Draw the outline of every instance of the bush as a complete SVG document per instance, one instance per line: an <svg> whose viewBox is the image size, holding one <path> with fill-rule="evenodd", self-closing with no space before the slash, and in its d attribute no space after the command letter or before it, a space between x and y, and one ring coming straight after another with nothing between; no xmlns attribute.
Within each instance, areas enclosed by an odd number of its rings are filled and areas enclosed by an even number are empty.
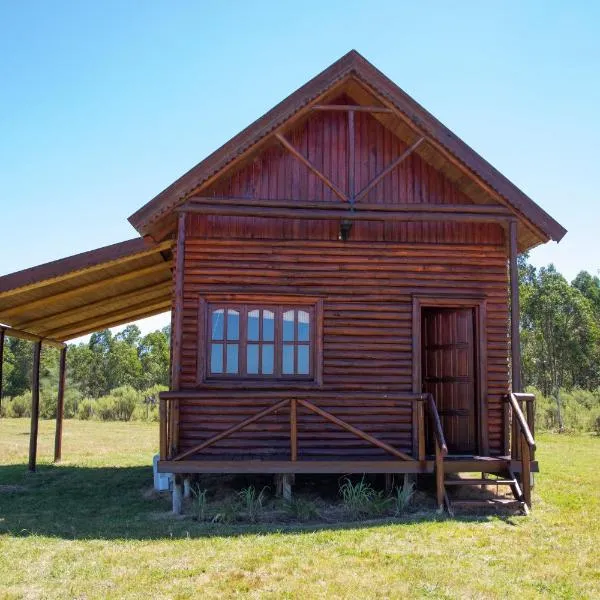
<svg viewBox="0 0 600 600"><path fill-rule="evenodd" d="M57 393L49 390L43 390L40 394L40 417L43 419L52 419L56 418L57 404Z"/></svg>
<svg viewBox="0 0 600 600"><path fill-rule="evenodd" d="M77 418L81 420L89 420L93 417L94 413L95 402L89 399L83 399L79 404L77 410Z"/></svg>
<svg viewBox="0 0 600 600"><path fill-rule="evenodd" d="M377 491L363 478L355 484L347 477L344 482L340 487L339 492L341 497L346 511L350 517L355 518L368 515L380 515L385 513L389 508L393 500L384 496L383 492Z"/></svg>
<svg viewBox="0 0 600 600"><path fill-rule="evenodd" d="M32 399L30 393L25 393L23 394L12 398L8 404L7 409L7 415L14 418L29 417L31 416L31 405Z"/></svg>

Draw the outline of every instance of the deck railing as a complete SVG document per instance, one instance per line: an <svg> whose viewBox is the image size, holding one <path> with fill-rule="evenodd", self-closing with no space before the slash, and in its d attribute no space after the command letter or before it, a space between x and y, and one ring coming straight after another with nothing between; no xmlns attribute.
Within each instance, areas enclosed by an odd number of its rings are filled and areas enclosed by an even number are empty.
<svg viewBox="0 0 600 600"><path fill-rule="evenodd" d="M247 427L276 412L287 409L289 413L289 454L291 462L297 462L299 453L298 440L298 418L297 409L300 407L323 418L326 422L331 423L391 455L396 459L407 461L425 460L425 454L423 401L427 402L429 394L391 393L382 392L381 394L386 400L395 399L407 402L414 402L416 406L412 413L413 417L412 428L419 434L411 455L337 416L317 403L297 393L291 393L286 397L275 399L272 405L258 411L221 432L184 451L179 451L179 404L181 399L195 397L193 392L168 392L160 394L160 460L179 461L201 453L214 444L237 433ZM435 413L439 426L439 416L436 409Z"/></svg>
<svg viewBox="0 0 600 600"><path fill-rule="evenodd" d="M435 449L435 466L436 498L439 511L443 511L446 494L444 482L445 478L444 471L444 459L448 453L448 449L435 399L431 393L426 394L427 413L431 422Z"/></svg>
<svg viewBox="0 0 600 600"><path fill-rule="evenodd" d="M536 446L534 438L535 425L534 424L534 395L522 393L510 393L507 397L507 402L511 415L512 430L511 441L511 458L515 460L520 460L521 464L521 481L524 500L528 506L531 506L531 462L535 457L535 452ZM526 417L523 412L522 405L524 401L526 404Z"/></svg>

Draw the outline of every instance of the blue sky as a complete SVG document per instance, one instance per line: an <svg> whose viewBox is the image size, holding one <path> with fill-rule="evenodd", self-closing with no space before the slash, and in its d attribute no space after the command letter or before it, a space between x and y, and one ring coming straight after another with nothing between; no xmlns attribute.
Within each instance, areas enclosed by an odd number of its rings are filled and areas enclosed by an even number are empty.
<svg viewBox="0 0 600 600"><path fill-rule="evenodd" d="M600 2L403 2L222 2L86 1L19 2L0 0L0 217L2 224L0 275L135 236L126 218L197 162L351 48L357 49L570 230L560 245L552 243L534 251L531 258L539 266L552 261L571 280L581 268L597 273L600 268L600 206L596 184L600 130ZM154 319L144 328L165 322Z"/></svg>

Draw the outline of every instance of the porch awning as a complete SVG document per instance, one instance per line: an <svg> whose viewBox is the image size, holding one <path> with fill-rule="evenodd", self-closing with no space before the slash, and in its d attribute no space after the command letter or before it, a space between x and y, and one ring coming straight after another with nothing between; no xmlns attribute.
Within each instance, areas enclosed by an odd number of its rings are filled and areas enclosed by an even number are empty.
<svg viewBox="0 0 600 600"><path fill-rule="evenodd" d="M96 331L170 310L171 303L172 257L170 240L157 244L140 237L55 261L0 277L0 323L21 331L25 336L29 334L50 340L65 341Z"/></svg>

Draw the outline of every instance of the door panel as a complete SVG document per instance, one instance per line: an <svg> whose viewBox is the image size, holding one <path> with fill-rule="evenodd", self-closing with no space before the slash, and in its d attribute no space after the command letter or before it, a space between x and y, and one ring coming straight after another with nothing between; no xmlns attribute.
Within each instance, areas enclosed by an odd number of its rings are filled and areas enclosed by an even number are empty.
<svg viewBox="0 0 600 600"><path fill-rule="evenodd" d="M477 452L476 386L474 332L474 310L470 308L424 308L422 316L422 379L423 391L432 393L436 402L450 453L459 454L472 454Z"/></svg>

